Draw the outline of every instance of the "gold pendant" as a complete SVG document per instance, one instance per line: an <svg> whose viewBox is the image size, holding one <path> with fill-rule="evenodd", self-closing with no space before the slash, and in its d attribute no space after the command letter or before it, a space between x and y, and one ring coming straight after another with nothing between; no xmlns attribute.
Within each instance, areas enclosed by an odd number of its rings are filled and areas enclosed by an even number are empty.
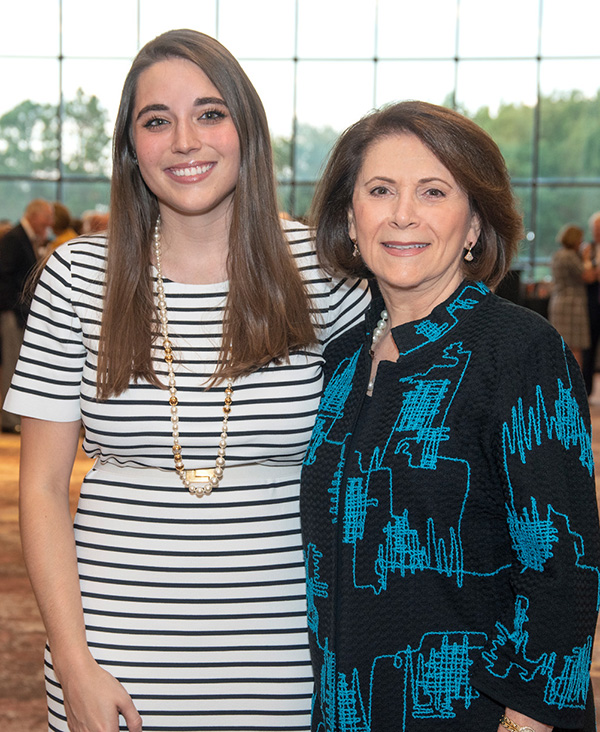
<svg viewBox="0 0 600 732"><path fill-rule="evenodd" d="M213 475L213 469L193 469L189 470L184 470L185 477L190 483L194 484L198 484L205 485L209 483Z"/></svg>

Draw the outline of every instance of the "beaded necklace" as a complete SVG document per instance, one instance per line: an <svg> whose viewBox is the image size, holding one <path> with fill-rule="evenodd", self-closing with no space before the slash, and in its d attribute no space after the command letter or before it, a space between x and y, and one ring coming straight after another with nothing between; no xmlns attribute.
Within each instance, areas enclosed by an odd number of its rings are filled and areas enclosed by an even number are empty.
<svg viewBox="0 0 600 732"><path fill-rule="evenodd" d="M228 428L228 420L231 409L233 390L233 381L228 379L224 392L223 418L219 443L214 469L186 470L182 458L182 450L179 440L179 428L178 401L175 374L173 364L173 354L172 345L168 333L168 322L164 283L162 273L160 228L160 215L154 229L154 242L155 264L157 275L157 298L160 329L163 340L164 359L168 370L169 401L171 414L171 421L173 444L172 450L176 471L183 484L190 494L200 498L211 493L214 488L218 487L224 473Z"/></svg>
<svg viewBox="0 0 600 732"><path fill-rule="evenodd" d="M387 323L389 315L385 308L380 314L380 318L373 332L371 347L369 352L372 359L374 356L374 351L377 344L387 330ZM375 376L372 377L368 384L367 391L372 392L374 388Z"/></svg>

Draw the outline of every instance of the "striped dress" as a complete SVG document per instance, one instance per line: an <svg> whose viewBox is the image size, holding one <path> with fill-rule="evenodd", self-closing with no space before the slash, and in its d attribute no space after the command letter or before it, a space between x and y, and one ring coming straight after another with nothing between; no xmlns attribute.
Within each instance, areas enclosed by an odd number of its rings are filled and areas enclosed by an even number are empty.
<svg viewBox="0 0 600 732"><path fill-rule="evenodd" d="M296 224L286 224L291 251L308 286L321 343L293 354L289 363L271 364L251 376L235 380L224 479L212 494L199 499L188 494L174 471L168 392L143 383L131 384L127 391L102 403L96 401L96 366L106 248L105 238L96 235L64 244L51 256L38 286L6 408L21 415L56 421L82 420L85 428L84 451L97 460L84 481L74 525L88 644L96 660L125 685L143 719L144 732L265 732L309 730L313 682L308 650L304 572L300 532L298 498L301 463L310 438L322 386L322 346L361 317L369 298L362 283L334 281L319 271L307 230ZM170 336L174 346L182 450L186 468L214 468L222 418L223 386L203 390L215 368L228 283L193 285L165 281ZM46 678L50 730L68 731L61 688L54 674L50 649L46 649ZM152 354L161 381L167 381L161 347Z"/></svg>

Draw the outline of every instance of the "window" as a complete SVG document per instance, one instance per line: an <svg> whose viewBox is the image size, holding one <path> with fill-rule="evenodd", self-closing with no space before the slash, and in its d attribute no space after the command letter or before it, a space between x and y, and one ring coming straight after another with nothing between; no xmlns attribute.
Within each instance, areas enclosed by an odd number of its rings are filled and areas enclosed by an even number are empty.
<svg viewBox="0 0 600 732"><path fill-rule="evenodd" d="M570 221L586 227L589 216L600 207L600 48L597 41L600 4L593 0L508 0L497 4L471 0L431 0L423 4L392 0L171 0L167 7L158 0L105 0L100 9L88 0L26 0L11 7L0 52L0 71L4 91L0 104L0 218L18 219L29 199L39 196L63 201L76 216L89 209L109 207L110 143L122 84L134 54L145 42L168 28L191 27L217 37L240 60L262 97L272 129L281 207L297 217L306 213L316 181L337 134L370 110L387 102L417 98L454 107L473 118L492 134L504 153L523 212L527 234L518 264L527 280L545 276L559 227ZM28 29L24 44L22 28Z"/></svg>

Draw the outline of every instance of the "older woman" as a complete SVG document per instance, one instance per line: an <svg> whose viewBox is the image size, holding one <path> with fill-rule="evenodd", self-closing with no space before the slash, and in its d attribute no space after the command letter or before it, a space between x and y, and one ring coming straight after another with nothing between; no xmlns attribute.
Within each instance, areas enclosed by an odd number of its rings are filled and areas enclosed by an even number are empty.
<svg viewBox="0 0 600 732"><path fill-rule="evenodd" d="M372 113L345 132L335 147L315 198L318 250L328 270L374 277L383 296L375 300L365 322L353 328L326 349L325 390L303 470L301 509L308 583L308 614L317 691L313 707L313 730L385 732L459 730L485 732L512 730L543 732L561 727L594 730L589 664L598 603L599 538L587 402L579 368L558 334L540 317L494 295L490 289L505 275L522 229L502 155L488 135L468 119L446 108L408 101Z"/></svg>

